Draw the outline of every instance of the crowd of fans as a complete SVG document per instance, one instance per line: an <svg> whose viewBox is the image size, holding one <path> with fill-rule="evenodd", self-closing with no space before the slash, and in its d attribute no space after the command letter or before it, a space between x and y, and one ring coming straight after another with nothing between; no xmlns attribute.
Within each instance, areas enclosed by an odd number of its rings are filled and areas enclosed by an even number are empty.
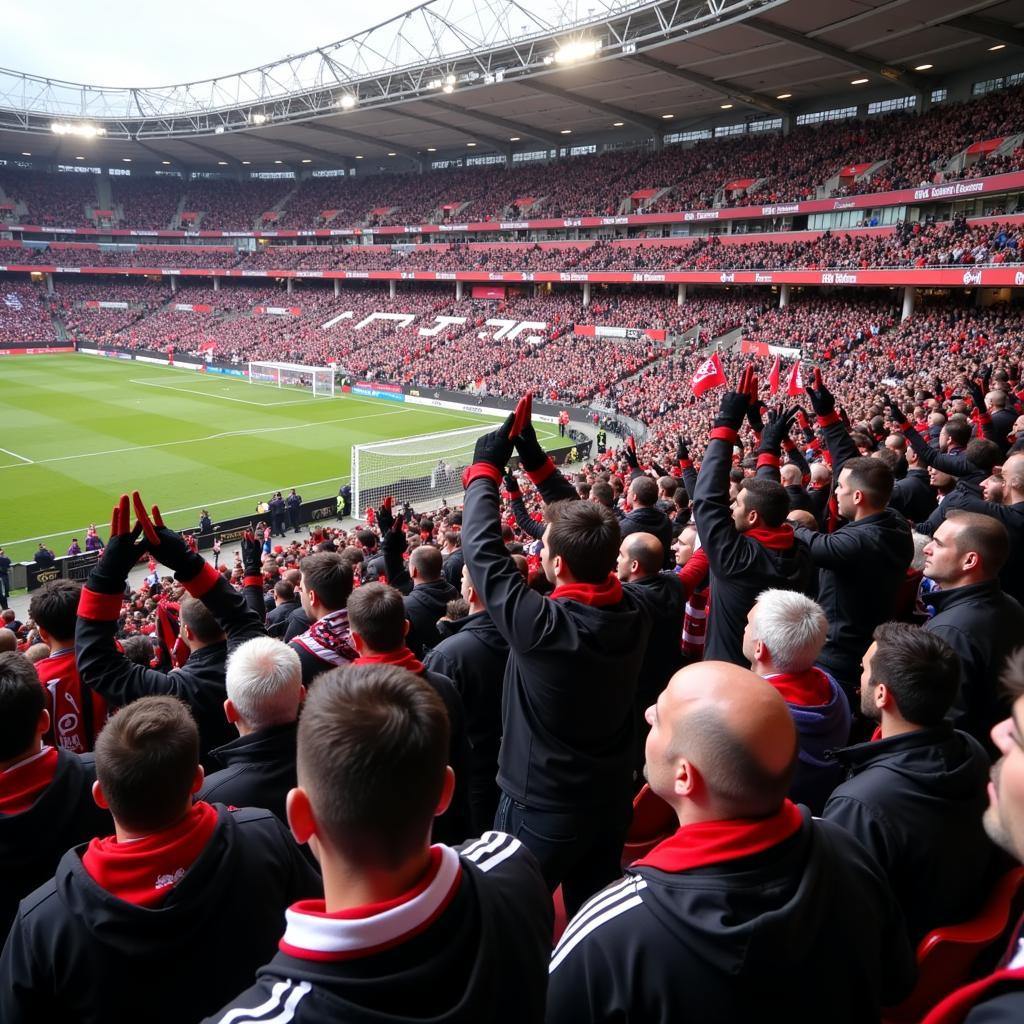
<svg viewBox="0 0 1024 1024"><path fill-rule="evenodd" d="M1021 89L990 93L968 103L939 103L920 116L903 112L794 128L784 136L773 130L699 141L689 146L670 145L652 152L620 151L505 167L454 168L415 174L380 174L246 182L212 179L111 177L116 217L121 226L155 229L175 227L250 231L265 227L313 228L480 221L508 218L608 215L800 201L825 196L887 191L1022 169L1024 149L1001 155L970 155L956 168L950 162L972 144L1016 136L1024 127ZM45 174L9 169L0 174L0 188L9 201L27 205L24 222L79 227L93 224L86 210L97 205L96 179L92 174ZM858 179L839 173L852 165L872 168ZM197 214L194 220L177 223L177 212ZM278 218L265 224L262 214L274 211ZM632 201L633 192L654 193Z"/></svg>
<svg viewBox="0 0 1024 1024"><path fill-rule="evenodd" d="M0 342L14 343L52 340L54 336L54 325L45 298L45 292L37 285L19 282L10 278L5 278L0 281Z"/></svg>

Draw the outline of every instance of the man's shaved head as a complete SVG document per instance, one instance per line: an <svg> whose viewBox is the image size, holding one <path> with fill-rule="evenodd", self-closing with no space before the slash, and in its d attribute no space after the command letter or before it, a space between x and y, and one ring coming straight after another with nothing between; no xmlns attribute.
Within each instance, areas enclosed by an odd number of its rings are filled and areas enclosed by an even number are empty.
<svg viewBox="0 0 1024 1024"><path fill-rule="evenodd" d="M653 575L660 571L664 565L664 547L662 541L651 533L639 532L628 535L621 543L617 564L617 572L620 579L624 581L641 576ZM635 575L630 571L633 562L637 563Z"/></svg>
<svg viewBox="0 0 1024 1024"><path fill-rule="evenodd" d="M678 671L647 715L652 727L647 742L647 775L652 788L676 809L681 821L766 817L778 811L788 792L796 766L798 747L796 730L789 709L775 688L748 670L725 662L702 662Z"/></svg>

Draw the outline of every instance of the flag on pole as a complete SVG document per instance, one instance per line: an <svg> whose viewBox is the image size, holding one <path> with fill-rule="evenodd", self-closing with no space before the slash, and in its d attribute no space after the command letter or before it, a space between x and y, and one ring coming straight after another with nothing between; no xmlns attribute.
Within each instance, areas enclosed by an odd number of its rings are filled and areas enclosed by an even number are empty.
<svg viewBox="0 0 1024 1024"><path fill-rule="evenodd" d="M702 396L705 392L721 385L728 384L718 354L716 352L697 367L691 380L691 389L696 397Z"/></svg>
<svg viewBox="0 0 1024 1024"><path fill-rule="evenodd" d="M769 377L770 395L772 396L776 395L779 389L780 382L781 356L776 355Z"/></svg>
<svg viewBox="0 0 1024 1024"><path fill-rule="evenodd" d="M798 360L794 365L789 375L787 389L787 395L791 397L799 397L805 395L805 389L802 381L800 369L800 361Z"/></svg>

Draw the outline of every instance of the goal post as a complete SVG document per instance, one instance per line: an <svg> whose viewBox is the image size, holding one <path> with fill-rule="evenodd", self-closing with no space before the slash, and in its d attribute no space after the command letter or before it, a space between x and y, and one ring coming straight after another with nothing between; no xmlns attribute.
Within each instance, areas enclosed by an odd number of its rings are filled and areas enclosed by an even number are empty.
<svg viewBox="0 0 1024 1024"><path fill-rule="evenodd" d="M248 379L251 384L259 384L281 388L288 387L306 390L315 397L333 397L335 390L335 369L331 367L322 367L280 362L252 362L248 363Z"/></svg>
<svg viewBox="0 0 1024 1024"><path fill-rule="evenodd" d="M352 445L351 461L354 515L360 519L368 507L377 508L386 496L392 496L400 506L407 502L416 510L439 508L444 501L450 504L461 503L464 493L462 482L463 471L472 464L477 438L497 428L497 421L482 421L479 425L450 431L408 437L395 440Z"/></svg>

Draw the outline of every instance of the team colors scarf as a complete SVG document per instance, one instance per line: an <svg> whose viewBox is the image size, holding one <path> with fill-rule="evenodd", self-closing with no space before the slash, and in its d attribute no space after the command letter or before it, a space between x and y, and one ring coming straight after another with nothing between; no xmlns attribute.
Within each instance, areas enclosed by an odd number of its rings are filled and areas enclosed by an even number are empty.
<svg viewBox="0 0 1024 1024"><path fill-rule="evenodd" d="M646 866L675 873L742 858L762 852L788 839L800 829L803 819L799 808L787 799L779 812L765 819L738 819L695 823L679 828L675 834L655 847L647 856L635 862L633 866Z"/></svg>
<svg viewBox="0 0 1024 1024"><path fill-rule="evenodd" d="M781 673L770 676L766 679L780 694L788 704L803 706L821 706L829 703L832 695L831 683L825 673L815 667L801 673Z"/></svg>
<svg viewBox="0 0 1024 1024"><path fill-rule="evenodd" d="M343 609L331 613L314 623L307 632L297 639L299 643L316 656L327 663L338 666L354 661L359 656L351 643L351 637L347 611Z"/></svg>
<svg viewBox="0 0 1024 1024"><path fill-rule="evenodd" d="M413 887L394 899L328 913L323 899L298 902L286 911L286 929L278 948L285 954L305 960L326 962L348 960L375 954L402 944L429 928L446 910L461 884L462 870L459 855L450 847L434 846L430 852L430 862L425 874Z"/></svg>
<svg viewBox="0 0 1024 1024"><path fill-rule="evenodd" d="M12 766L0 774L0 814L11 815L21 813L31 808L38 797L51 783L56 772L58 761L58 753L55 747L45 746L36 754Z"/></svg>
<svg viewBox="0 0 1024 1024"><path fill-rule="evenodd" d="M756 541L762 546L770 550L787 550L794 546L795 538L792 527L787 523L776 528L760 527L746 531L745 535Z"/></svg>
<svg viewBox="0 0 1024 1024"><path fill-rule="evenodd" d="M424 666L406 646L395 651L361 656L356 658L354 665L390 665L406 669L415 674L423 674Z"/></svg>
<svg viewBox="0 0 1024 1024"><path fill-rule="evenodd" d="M114 837L92 839L82 859L83 867L93 880L112 895L133 905L150 908L158 907L200 855L214 832L217 822L217 811L206 802L196 802L182 821L173 827L147 836L136 841L120 842Z"/></svg>
<svg viewBox="0 0 1024 1024"><path fill-rule="evenodd" d="M606 607L620 603L623 597L622 585L618 578L610 572L608 578L601 584L578 583L568 584L555 588L549 596L553 599L561 598L575 601L597 607Z"/></svg>

